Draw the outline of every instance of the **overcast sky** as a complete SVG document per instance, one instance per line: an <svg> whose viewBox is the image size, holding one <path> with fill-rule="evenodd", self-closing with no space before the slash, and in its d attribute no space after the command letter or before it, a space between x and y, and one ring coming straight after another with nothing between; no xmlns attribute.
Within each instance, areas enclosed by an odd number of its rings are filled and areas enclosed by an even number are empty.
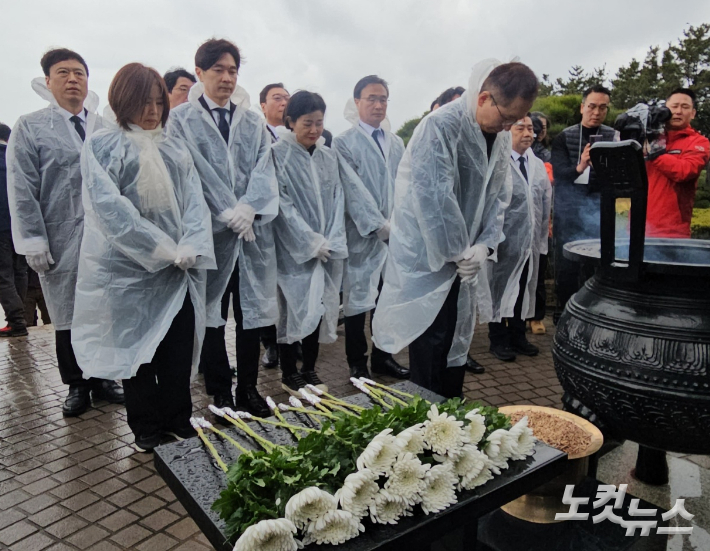
<svg viewBox="0 0 710 551"><path fill-rule="evenodd" d="M31 79L42 74L39 61L45 50L58 46L72 48L85 57L90 69L90 88L101 96L100 113L107 102L107 89L116 71L126 63L139 61L163 72L174 65L194 70L194 50L208 37L228 38L237 44L245 57L237 82L249 91L253 104L258 103L258 93L265 84L282 80L292 93L300 88L321 93L327 103L326 126L336 134L349 127L341 112L358 78L375 73L390 82L390 119L395 130L407 119L420 115L440 92L452 85L466 86L471 66L478 60L493 56L506 61L516 55L539 75L564 76L572 65L579 64L588 69L605 64L612 74L633 57L643 58L649 46L676 41L687 26L710 22L710 1L706 0L613 0L582 1L572 0L274 0L211 0L204 2L184 0L3 1L1 5L0 68L3 90L0 105L0 121L13 125L19 116L47 105L30 88Z"/></svg>

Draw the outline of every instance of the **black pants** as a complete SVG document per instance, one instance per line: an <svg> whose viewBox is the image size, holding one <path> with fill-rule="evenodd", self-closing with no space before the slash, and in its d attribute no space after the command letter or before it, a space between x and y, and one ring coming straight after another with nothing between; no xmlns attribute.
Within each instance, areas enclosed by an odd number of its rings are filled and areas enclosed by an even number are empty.
<svg viewBox="0 0 710 551"><path fill-rule="evenodd" d="M271 326L260 328L260 339L265 349L266 348L277 345L277 337L275 324Z"/></svg>
<svg viewBox="0 0 710 551"><path fill-rule="evenodd" d="M442 307L430 327L409 345L410 370L412 382L448 398L462 395L465 366L457 367L447 367L447 357L454 339L458 311L457 304L461 280L456 277Z"/></svg>
<svg viewBox="0 0 710 551"><path fill-rule="evenodd" d="M122 380L125 397L125 405L128 424L135 436L145 436L173 429L187 427L192 411L192 405L190 391L190 381L195 325L194 310L188 293L181 309L175 317L166 335L159 345L150 363L141 365L134 377Z"/></svg>
<svg viewBox="0 0 710 551"><path fill-rule="evenodd" d="M547 268L547 264L548 258L546 254L541 254L539 257L539 266L538 279L535 293L536 297L535 308L533 320L543 320L546 314L546 307L547 293L545 283L545 276Z"/></svg>
<svg viewBox="0 0 710 551"><path fill-rule="evenodd" d="M236 326L237 390L256 385L258 376L258 369L260 353L260 338L261 328L251 329L244 329L239 290L239 266L237 262L221 302L221 313L223 318L227 319L229 308L230 294L233 301L233 308ZM204 375L206 391L208 395L231 395L232 381L232 376L227 353L225 335L225 325L218 328L207 328L201 358L201 369Z"/></svg>
<svg viewBox="0 0 710 551"><path fill-rule="evenodd" d="M492 346L509 346L515 343L521 343L526 341L525 333L526 327L525 319L521 319L523 301L526 289L529 265L529 260L525 265L521 274L519 282L519 291L515 304L512 318L505 318L500 322L495 322L489 323L489 338Z"/></svg>
<svg viewBox="0 0 710 551"><path fill-rule="evenodd" d="M314 371L319 352L319 336L321 321L313 333L306 337L301 341L301 345L303 357L303 362L302 371ZM279 343L279 347L280 361L282 373L284 377L294 374L297 370L297 351L298 343L286 344Z"/></svg>
<svg viewBox="0 0 710 551"><path fill-rule="evenodd" d="M37 310L38 308L40 312L42 321L44 325L51 324L51 319L46 304L41 287L28 287L24 302L24 309L25 319L27 326L36 326L38 321Z"/></svg>
<svg viewBox="0 0 710 551"><path fill-rule="evenodd" d="M0 231L0 304L5 313L6 320L9 326L14 329L20 329L25 328L26 324L24 312L24 303L28 281L28 268L25 257L16 253L12 239L11 232L7 231Z"/></svg>
<svg viewBox="0 0 710 551"><path fill-rule="evenodd" d="M345 341L345 348L348 365L352 368L366 368L368 347L365 331L367 312L351 316L344 317ZM391 354L377 348L373 342L371 363L376 364L381 363L391 358ZM370 313L370 332L372 335L372 322L375 312L374 308ZM382 289L383 281L380 277L376 302L379 298L379 293Z"/></svg>

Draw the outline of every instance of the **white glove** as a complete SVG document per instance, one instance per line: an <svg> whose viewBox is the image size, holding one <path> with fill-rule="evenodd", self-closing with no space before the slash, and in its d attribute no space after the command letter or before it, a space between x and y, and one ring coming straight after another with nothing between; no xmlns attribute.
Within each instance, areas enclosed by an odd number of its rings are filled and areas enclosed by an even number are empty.
<svg viewBox="0 0 710 551"><path fill-rule="evenodd" d="M234 209L234 212L232 217L227 226L235 232L241 233L247 230L253 223L256 213L255 209L249 205L244 203L238 203Z"/></svg>
<svg viewBox="0 0 710 551"><path fill-rule="evenodd" d="M255 241L255 234L253 230L253 227L250 225L247 229L240 233L238 237L239 239L243 239L247 242L251 242Z"/></svg>
<svg viewBox="0 0 710 551"><path fill-rule="evenodd" d="M389 240L390 234L390 223L389 221L385 221L385 223L383 227L379 229L376 233L377 236L381 241L386 242Z"/></svg>
<svg viewBox="0 0 710 551"><path fill-rule="evenodd" d="M176 258L174 263L177 267L185 271L193 267L196 261L196 256L183 256Z"/></svg>
<svg viewBox="0 0 710 551"><path fill-rule="evenodd" d="M465 250L463 254L463 259L457 261L457 272L462 279L462 283L473 279L483 266L484 263L488 257L488 249L486 245L481 244L477 244Z"/></svg>
<svg viewBox="0 0 710 551"><path fill-rule="evenodd" d="M49 265L54 264L54 260L49 252L42 252L42 253L27 255L26 260L30 268L39 274L43 273L49 270Z"/></svg>
<svg viewBox="0 0 710 551"><path fill-rule="evenodd" d="M331 255L330 252L330 244L327 240L325 242L318 251L315 256L317 258L326 264Z"/></svg>

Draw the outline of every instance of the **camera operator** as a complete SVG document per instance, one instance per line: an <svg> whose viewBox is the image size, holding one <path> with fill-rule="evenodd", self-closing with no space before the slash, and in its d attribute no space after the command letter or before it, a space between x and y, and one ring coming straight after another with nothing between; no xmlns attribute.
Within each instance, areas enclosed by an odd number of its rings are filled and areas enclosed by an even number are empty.
<svg viewBox="0 0 710 551"><path fill-rule="evenodd" d="M559 307L563 309L569 298L579 289L590 274L578 264L563 257L563 245L574 240L599 238L600 208L600 197L591 166L589 151L593 140L614 141L615 129L602 124L607 114L610 102L610 91L602 85L594 85L584 92L580 111L582 115L581 123L565 129L553 140L551 158L554 176L553 238L555 255L555 286ZM560 312L556 312L553 320L557 321Z"/></svg>
<svg viewBox="0 0 710 551"><path fill-rule="evenodd" d="M690 238L692 213L698 179L710 156L710 145L709 140L689 126L696 114L695 104L696 98L695 94L691 89L679 88L672 91L666 101L666 106L671 112L671 117L666 124L666 133L660 137L661 141L665 139L665 149L656 147L652 141L649 148L656 151L652 159L648 158L646 165L649 186L648 197L646 232L647 237Z"/></svg>

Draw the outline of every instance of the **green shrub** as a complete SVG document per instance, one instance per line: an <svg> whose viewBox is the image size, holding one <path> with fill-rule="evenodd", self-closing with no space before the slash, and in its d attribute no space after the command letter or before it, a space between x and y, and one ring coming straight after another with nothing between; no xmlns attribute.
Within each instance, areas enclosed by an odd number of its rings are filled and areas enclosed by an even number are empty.
<svg viewBox="0 0 710 551"><path fill-rule="evenodd" d="M693 217L691 223L691 237L697 239L710 239L710 208L694 208L693 213Z"/></svg>

